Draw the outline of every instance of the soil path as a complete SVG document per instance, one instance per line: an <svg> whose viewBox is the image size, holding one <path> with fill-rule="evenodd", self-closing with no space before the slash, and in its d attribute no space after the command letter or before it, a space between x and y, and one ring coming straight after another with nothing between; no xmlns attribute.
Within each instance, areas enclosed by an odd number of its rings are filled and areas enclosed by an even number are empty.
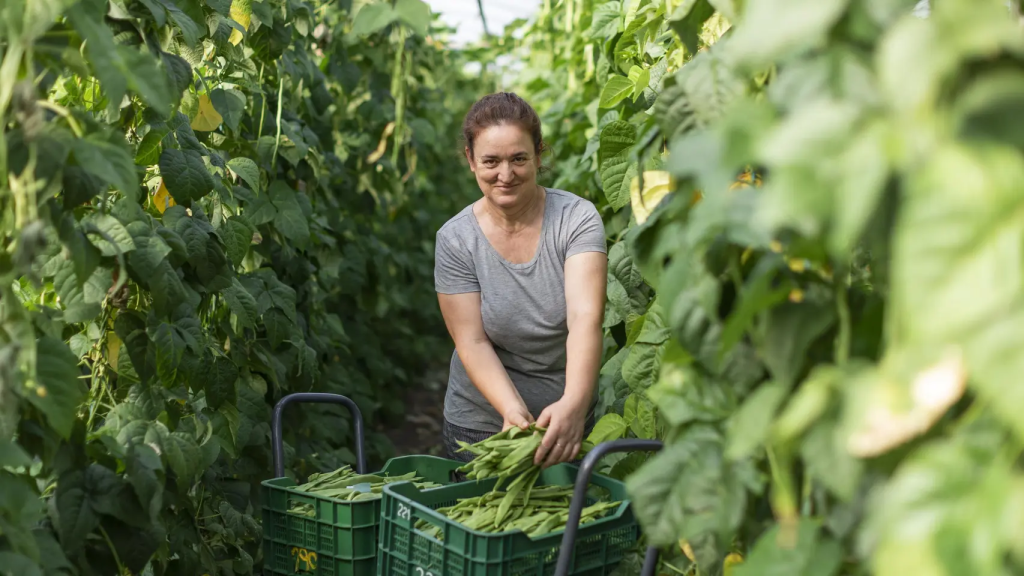
<svg viewBox="0 0 1024 576"><path fill-rule="evenodd" d="M444 456L442 438L443 406L448 376L448 364L445 364L427 370L420 381L420 385L408 389L404 399L406 414L404 422L397 426L392 426L384 431L394 445L397 456L420 454Z"/></svg>

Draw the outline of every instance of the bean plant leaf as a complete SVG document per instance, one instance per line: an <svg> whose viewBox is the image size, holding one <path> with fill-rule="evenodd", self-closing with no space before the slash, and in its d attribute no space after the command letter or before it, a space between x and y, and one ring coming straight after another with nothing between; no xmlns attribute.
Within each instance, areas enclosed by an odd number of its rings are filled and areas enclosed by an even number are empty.
<svg viewBox="0 0 1024 576"><path fill-rule="evenodd" d="M293 241L297 247L302 248L307 244L310 234L306 218L297 201L296 194L285 182L278 180L271 185L268 191L271 201L277 210L274 219L274 225L285 237Z"/></svg>
<svg viewBox="0 0 1024 576"><path fill-rule="evenodd" d="M636 140L636 127L624 121L614 121L605 127L601 133L599 155L599 162L602 185L606 197L614 209L619 209L629 204L630 200L629 186L632 179L637 174L637 166L631 157L631 149Z"/></svg>
<svg viewBox="0 0 1024 576"><path fill-rule="evenodd" d="M135 164L145 166L156 164L159 160L160 153L163 139L169 132L169 128L163 126L158 127L152 127L143 138L138 147L135 158Z"/></svg>
<svg viewBox="0 0 1024 576"><path fill-rule="evenodd" d="M80 167L103 181L113 185L125 193L131 195L138 192L138 178L132 156L128 151L122 138L111 137L109 141L96 136L90 135L85 138L73 139L71 149Z"/></svg>
<svg viewBox="0 0 1024 576"><path fill-rule="evenodd" d="M165 149L160 157L159 163L164 182L176 203L186 205L207 195L214 189L214 182L199 153L192 150L185 150Z"/></svg>
<svg viewBox="0 0 1024 576"><path fill-rule="evenodd" d="M743 13L743 23L738 26L729 42L728 48L730 56L738 61L753 67L760 65L811 46L823 40L831 27L843 15L849 0L765 0L751 3Z"/></svg>
<svg viewBox="0 0 1024 576"><path fill-rule="evenodd" d="M587 439L587 441L596 445L608 441L622 438L625 434L629 427L625 419L620 415L613 413L609 413L604 415L596 424Z"/></svg>
<svg viewBox="0 0 1024 576"><path fill-rule="evenodd" d="M221 89L219 88L212 91L210 95L210 99L213 106L222 117L225 124L233 131L237 131L245 110L246 104L246 97L240 92L233 89Z"/></svg>
<svg viewBox="0 0 1024 576"><path fill-rule="evenodd" d="M62 547L70 553L80 549L84 543L86 537L99 522L99 518L93 510L89 502L89 493L85 478L85 470L71 470L61 475L58 482L56 492L56 503L60 518L59 531Z"/></svg>
<svg viewBox="0 0 1024 576"><path fill-rule="evenodd" d="M612 108L618 104L633 93L635 85L630 79L619 75L613 75L608 80L601 92L599 106L602 108Z"/></svg>
<svg viewBox="0 0 1024 576"><path fill-rule="evenodd" d="M127 253L135 248L134 242L128 231L117 219L110 215L95 212L82 219L82 225L89 239L100 251L105 256L115 256L120 253Z"/></svg>
<svg viewBox="0 0 1024 576"><path fill-rule="evenodd" d="M240 326L245 327L254 328L260 316L257 307L256 301L250 293L242 285L237 278L233 278L231 286L223 290L222 294L226 300L231 311L237 318Z"/></svg>
<svg viewBox="0 0 1024 576"><path fill-rule="evenodd" d="M78 367L78 360L70 351L65 343L49 336L43 336L36 342L36 375L39 388L27 396L28 400L46 415L48 423L65 438L70 437L79 403L85 395L85 389L79 378L81 373Z"/></svg>
<svg viewBox="0 0 1024 576"><path fill-rule="evenodd" d="M397 18L410 27L418 36L426 36L431 20L431 14L429 5L422 0L396 0L394 7L394 12Z"/></svg>
<svg viewBox="0 0 1024 576"><path fill-rule="evenodd" d="M352 33L356 35L363 36L369 35L375 33L394 21L398 16L389 3L374 3L372 4L365 4L355 15L352 26Z"/></svg>
<svg viewBox="0 0 1024 576"><path fill-rule="evenodd" d="M254 192L259 193L260 189L260 175L259 170L255 162L249 158L241 157L237 157L227 161L227 166L245 182Z"/></svg>
<svg viewBox="0 0 1024 576"><path fill-rule="evenodd" d="M244 216L232 216L224 224L219 233L224 242L227 256L236 267L241 264L250 247L255 229Z"/></svg>

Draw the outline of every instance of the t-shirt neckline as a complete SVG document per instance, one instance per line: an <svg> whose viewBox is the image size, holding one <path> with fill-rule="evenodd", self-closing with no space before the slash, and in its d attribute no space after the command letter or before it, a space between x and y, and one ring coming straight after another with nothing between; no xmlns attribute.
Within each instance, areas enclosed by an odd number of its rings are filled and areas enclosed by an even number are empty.
<svg viewBox="0 0 1024 576"><path fill-rule="evenodd" d="M477 218L472 203L469 207L471 220L476 232L483 240L490 254L508 268L517 269L523 269L531 267L538 261L543 247L545 235L548 227L548 222L550 210L551 191L548 187L540 186L545 190L544 211L542 218L542 224L535 253L529 261L522 263L514 263L509 261L498 252L491 243L484 232Z"/></svg>

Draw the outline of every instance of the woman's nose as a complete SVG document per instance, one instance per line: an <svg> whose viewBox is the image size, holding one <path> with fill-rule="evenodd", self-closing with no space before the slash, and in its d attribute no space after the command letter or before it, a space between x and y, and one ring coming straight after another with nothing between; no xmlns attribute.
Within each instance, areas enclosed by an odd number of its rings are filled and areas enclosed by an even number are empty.
<svg viewBox="0 0 1024 576"><path fill-rule="evenodd" d="M514 172L510 163L503 163L499 166L498 173L498 178L503 182L509 182L513 179Z"/></svg>

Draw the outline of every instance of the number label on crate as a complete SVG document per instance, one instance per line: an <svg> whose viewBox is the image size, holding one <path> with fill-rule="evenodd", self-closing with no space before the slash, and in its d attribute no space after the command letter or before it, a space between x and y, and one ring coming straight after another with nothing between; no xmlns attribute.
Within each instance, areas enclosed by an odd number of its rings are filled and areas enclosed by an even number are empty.
<svg viewBox="0 0 1024 576"><path fill-rule="evenodd" d="M425 571L423 568L419 567L415 567L415 570L416 576L434 576L434 574L433 573L429 571Z"/></svg>
<svg viewBox="0 0 1024 576"><path fill-rule="evenodd" d="M411 509L407 506L399 502L398 507L398 512L397 514L399 518L407 520L411 520Z"/></svg>
<svg viewBox="0 0 1024 576"><path fill-rule="evenodd" d="M304 548L292 547L291 554L296 557L294 572L300 572L300 561L303 564L301 571L308 572L316 570L317 554Z"/></svg>

